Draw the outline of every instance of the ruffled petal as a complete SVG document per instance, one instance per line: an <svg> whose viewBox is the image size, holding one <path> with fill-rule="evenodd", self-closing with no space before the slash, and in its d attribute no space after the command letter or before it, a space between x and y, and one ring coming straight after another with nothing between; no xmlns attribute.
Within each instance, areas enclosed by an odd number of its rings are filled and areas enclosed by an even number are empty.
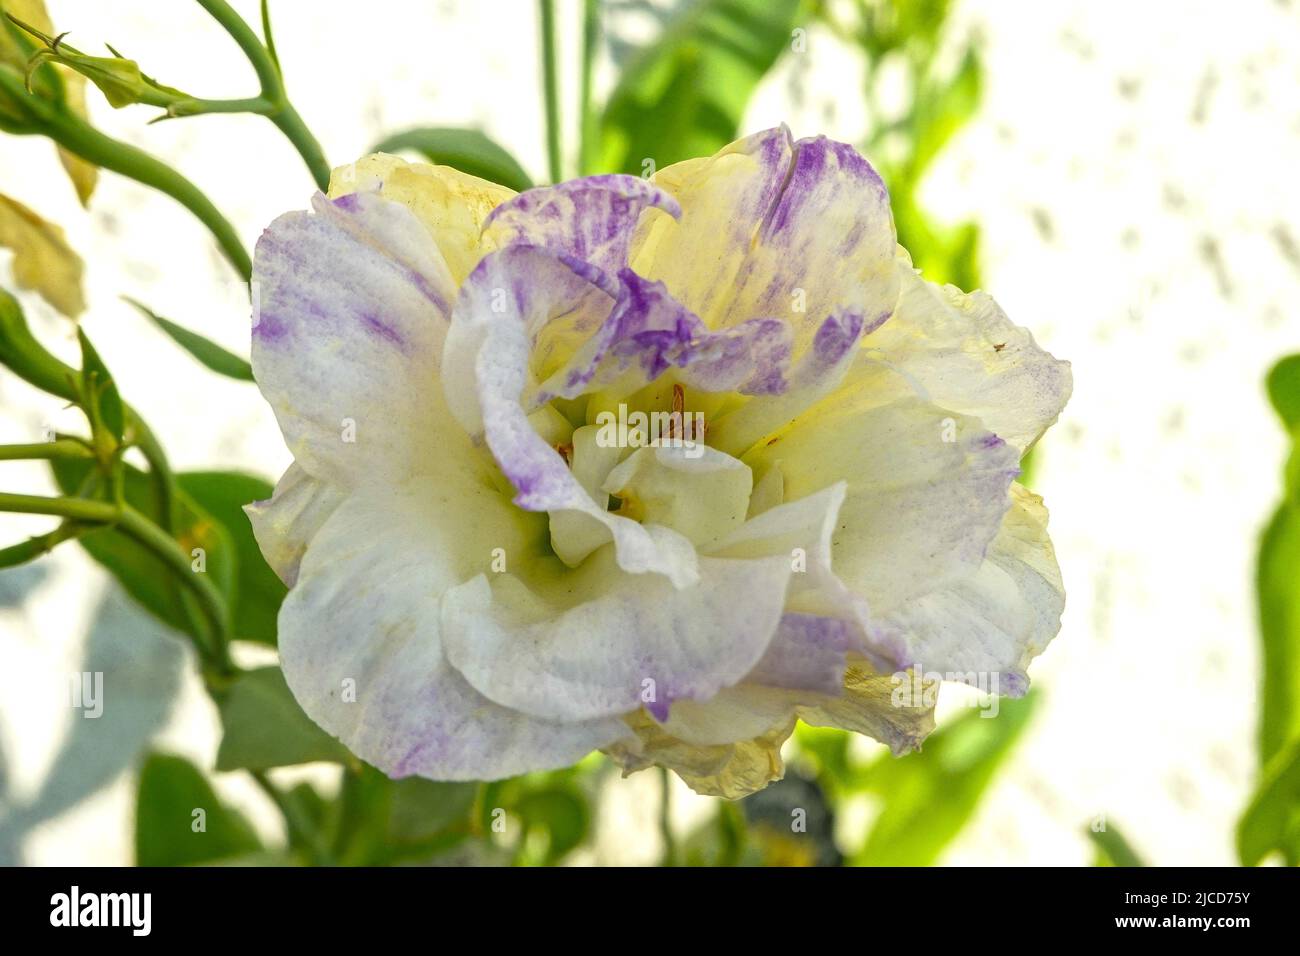
<svg viewBox="0 0 1300 956"><path fill-rule="evenodd" d="M584 719L627 713L646 705L661 719L675 700L708 698L741 680L762 658L779 623L791 569L786 556L754 560L699 559L699 584L680 589L661 577L637 577L621 571L608 546L549 582L535 576L527 582L510 574L482 575L446 593L441 610L448 658L477 690L500 704L548 719Z"/></svg>
<svg viewBox="0 0 1300 956"><path fill-rule="evenodd" d="M793 730L795 721L791 719L752 739L717 745L693 745L674 737L644 714L639 714L628 720L636 737L606 749L607 755L623 768L624 775L655 765L663 766L673 771L698 794L738 800L761 789L785 774L780 752L781 746Z"/></svg>
<svg viewBox="0 0 1300 956"><path fill-rule="evenodd" d="M500 468L516 489L515 505L528 511L579 512L610 529L621 568L630 572L665 574L677 587L689 587L699 579L695 550L684 536L660 526L646 526L605 510L577 480L562 455L535 430L524 407L525 394L534 380L530 364L534 343L554 317L572 313L576 302L597 300L603 293L550 253L532 246L512 246L485 258L464 287L456 305L442 368L442 379L448 406L472 436L484 438ZM561 554L562 559L575 564L579 557Z"/></svg>
<svg viewBox="0 0 1300 956"><path fill-rule="evenodd" d="M725 328L756 317L787 317L794 332L794 356L803 355L828 316L855 314L873 326L893 311L898 280L893 267L896 239L886 188L877 173L852 147L820 137L792 141L787 129L762 132L733 144L708 160L692 161L662 170L652 180L681 203L681 221L663 219L643 222L633 254L632 267L648 278L663 281L674 295L713 328Z"/></svg>
<svg viewBox="0 0 1300 956"><path fill-rule="evenodd" d="M911 680L910 672L900 675L887 675L876 672L867 665L850 666L846 674L843 693L838 697L824 697L814 704L805 704L797 709L798 718L813 726L833 727L867 735L887 745L896 756L919 750L922 742L935 729L934 708L938 688L934 688L933 700L926 694L899 694L904 678Z"/></svg>
<svg viewBox="0 0 1300 956"><path fill-rule="evenodd" d="M971 575L912 600L885 618L885 624L901 631L918 668L989 690L991 675L997 675L997 690L1018 698L1028 689L1027 666L1059 631L1065 596L1061 576L1047 531L1047 512L1040 498L1016 483L1011 488L1012 505L988 551L988 557Z"/></svg>
<svg viewBox="0 0 1300 956"><path fill-rule="evenodd" d="M616 272L627 265L629 248L637 224L644 210L657 209L674 216L679 213L678 203L672 197L646 180L631 175L613 174L592 176L530 190L515 197L494 210L485 225L485 235L500 248L512 244L534 245L584 262L607 273Z"/></svg>
<svg viewBox="0 0 1300 956"><path fill-rule="evenodd" d="M934 404L979 418L987 428L1023 452L1058 418L1072 391L1071 366L1039 348L1030 331L1012 324L994 300L982 291L967 295L951 285L942 287L921 278L904 254L899 263L902 290L894 317L865 339L862 346L909 377Z"/></svg>
<svg viewBox="0 0 1300 956"><path fill-rule="evenodd" d="M383 197L406 206L425 227L441 254L456 286L463 282L483 255L496 247L490 238L481 236L484 222L494 208L516 195L512 190L449 167L408 162L396 156L380 153L369 155L351 164L333 170L328 195L333 199L355 192L376 192Z"/></svg>
<svg viewBox="0 0 1300 956"><path fill-rule="evenodd" d="M833 538L834 574L854 592L865 598L875 616L885 616L912 596L934 590L936 583L957 579L979 567L1010 503L1008 488L1019 471L1017 452L974 420L958 416L914 397L901 397L877 406L857 395L858 403L838 405L832 400L819 404L745 459L759 474L773 464L782 468L786 501L798 500L838 481L846 481L847 493Z"/></svg>
<svg viewBox="0 0 1300 956"><path fill-rule="evenodd" d="M603 391L602 405L633 392L672 369L678 381L700 391L767 395L782 392L788 387L786 372L791 352L791 330L785 322L775 319L753 319L719 332L711 332L700 319L673 299L662 283L650 282L625 268L612 279L603 275L596 281L613 290L617 302L600 328L572 352L572 358L537 389L535 401L547 401L554 397L570 398L599 389Z"/></svg>
<svg viewBox="0 0 1300 956"><path fill-rule="evenodd" d="M692 159L660 169L652 178L654 184L676 199L682 209L679 221L653 217L640 223L631 258L632 268L644 277L665 282L674 296L713 328L722 327L731 303L731 288L744 267L758 229L778 201L793 156L793 144L788 130L780 128L760 132L731 144L712 157ZM788 305L777 314L787 314Z"/></svg>
<svg viewBox="0 0 1300 956"><path fill-rule="evenodd" d="M279 649L287 682L308 715L365 760L396 777L418 774L441 780L486 780L569 765L593 749L609 745L627 734L627 727L617 719L542 721L502 707L475 692L444 659L437 606L442 590L490 562L490 554L477 552L474 542L495 543L516 556L529 550L530 529L515 527L515 513L503 500L421 479L399 489L362 489L340 505L314 537L279 617Z"/></svg>
<svg viewBox="0 0 1300 956"><path fill-rule="evenodd" d="M314 213L290 213L274 221L257 245L253 282L257 302L251 354L254 374L263 393L275 411L290 452L311 475L345 488L370 480L399 483L439 456L439 438L455 426L441 416L436 379L454 285L438 250L419 221L405 207L372 194L351 194L334 201L317 196Z"/></svg>
<svg viewBox="0 0 1300 956"><path fill-rule="evenodd" d="M781 623L763 658L745 678L745 683L801 691L812 691L831 696L838 696L843 686L847 655L862 646L855 621L798 613L786 613L782 618Z"/></svg>
<svg viewBox="0 0 1300 956"><path fill-rule="evenodd" d="M609 473L603 484L603 490L623 500L625 507L636 512L642 521L672 528L700 548L711 544L744 522L753 483L749 467L736 459L701 444L690 447L674 445L639 448Z"/></svg>
<svg viewBox="0 0 1300 956"><path fill-rule="evenodd" d="M864 328L861 314L830 315L815 333L812 346L801 358L790 377L788 387L754 398L715 420L711 426L710 439L716 447L733 455L742 456L755 445L786 426L804 411L833 392L840 384L853 363Z"/></svg>
<svg viewBox="0 0 1300 956"><path fill-rule="evenodd" d="M285 584L291 588L296 581L301 560L311 539L347 496L347 492L312 477L295 461L288 468L277 484L270 499L251 503L244 507L260 549L267 562Z"/></svg>
<svg viewBox="0 0 1300 956"><path fill-rule="evenodd" d="M896 756L915 751L934 729L934 695L901 693L902 678L879 674L862 662L848 666L840 693L824 694L791 691L748 683L724 690L706 702L682 702L666 722L657 722L644 713L632 714L626 721L635 734L604 751L628 774L655 764L674 770L693 789L702 794L737 799L758 791L784 774L780 750L799 718L815 726L834 727L861 733L885 743Z"/></svg>

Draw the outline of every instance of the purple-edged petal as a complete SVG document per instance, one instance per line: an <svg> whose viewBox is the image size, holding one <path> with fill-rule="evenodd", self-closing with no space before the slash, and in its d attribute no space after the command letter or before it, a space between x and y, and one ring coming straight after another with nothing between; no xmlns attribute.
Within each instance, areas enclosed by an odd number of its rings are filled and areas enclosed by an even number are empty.
<svg viewBox="0 0 1300 956"><path fill-rule="evenodd" d="M655 573L667 576L677 587L688 587L699 579L695 552L689 540L665 527L647 526L607 511L582 485L559 452L535 431L522 402L533 381L530 364L534 343L554 320L568 315L576 308L600 308L603 292L550 253L531 246L513 246L485 258L468 281L456 305L444 359L442 379L448 404L471 435L483 437L500 467L517 492L514 503L525 511L578 512L606 526L612 534L620 566L631 573ZM562 559L575 563L580 557L561 554Z"/></svg>
<svg viewBox="0 0 1300 956"><path fill-rule="evenodd" d="M256 250L253 283L257 306L252 337L252 367L260 388L275 411L288 448L310 474L344 488L372 480L396 483L420 471L439 452L439 436L454 427L442 410L436 379L454 288L440 253L417 218L405 207L372 194L352 194L333 201L317 196L314 213L291 213L277 219L262 236Z"/></svg>
<svg viewBox="0 0 1300 956"><path fill-rule="evenodd" d="M551 371L552 363L544 364L550 376L535 390L534 403L601 390L607 403L615 396L627 396L671 369L680 383L700 391L768 395L787 389L786 373L791 351L790 327L782 320L757 318L720 332L711 332L700 319L673 299L662 283L649 282L626 268L612 278L603 274L595 277L601 288L614 290L615 304L601 325L583 342L572 349L570 360ZM547 335L547 346L559 336Z"/></svg>
<svg viewBox="0 0 1300 956"><path fill-rule="evenodd" d="M616 272L627 264L629 245L642 213L652 208L674 216L679 213L678 204L672 197L649 182L634 176L613 174L588 177L527 191L498 206L485 223L485 234L499 249L514 244L533 245L580 260L606 272Z"/></svg>
<svg viewBox="0 0 1300 956"><path fill-rule="evenodd" d="M784 127L754 134L729 145L712 157L692 159L660 169L652 178L653 183L675 198L681 207L680 219L648 218L640 224L631 259L632 268L647 278L664 281L677 299L715 328L722 327L732 301L732 288L747 261L758 230L780 198L793 155L793 141Z"/></svg>
<svg viewBox="0 0 1300 956"><path fill-rule="evenodd" d="M792 141L785 128L763 132L736 143L707 160L695 160L659 171L652 180L680 202L681 220L644 221L633 255L633 267L649 278L664 281L673 294L714 329L729 327L759 315L786 319L794 331L794 356L803 355L828 316L853 313L873 323L892 311L898 290L893 265L896 240L886 189L873 168L852 147L820 137Z"/></svg>
<svg viewBox="0 0 1300 956"><path fill-rule="evenodd" d="M857 623L841 619L796 613L788 613L783 616L779 627L764 656L744 680L748 683L791 690L812 691L835 696L841 692L846 666L846 655L860 647Z"/></svg>
<svg viewBox="0 0 1300 956"><path fill-rule="evenodd" d="M802 356L790 376L788 387L776 394L753 398L736 409L725 414L712 424L710 439L719 449L740 457L754 445L786 426L806 409L832 393L841 383L853 363L864 328L862 316L856 313L830 315L815 332L812 345Z"/></svg>

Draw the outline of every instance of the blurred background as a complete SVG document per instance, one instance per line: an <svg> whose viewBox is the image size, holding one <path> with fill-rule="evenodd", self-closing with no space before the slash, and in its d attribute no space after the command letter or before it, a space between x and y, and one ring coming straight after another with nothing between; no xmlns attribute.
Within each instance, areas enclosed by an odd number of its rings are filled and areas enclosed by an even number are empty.
<svg viewBox="0 0 1300 956"><path fill-rule="evenodd" d="M887 180L902 240L929 278L985 289L1049 351L1074 363L1075 397L1033 455L1029 486L1045 497L1068 598L1062 633L1031 669L1035 692L981 721L949 684L940 697L940 730L920 755L895 761L875 742L802 729L787 747L788 780L736 805L701 797L651 771L623 780L597 755L575 769L483 788L415 784L402 788L326 761L268 769L272 792L241 771L217 771L223 721L199 679L190 646L128 598L109 573L76 544L0 574L0 862L32 864L189 863L148 835L151 801L214 787L225 829L222 858L270 861L612 863L1227 865L1300 855L1300 771L1283 762L1300 698L1300 536L1285 519L1283 470L1300 410L1300 376L1274 375L1274 409L1265 382L1277 360L1300 349L1300 193L1300 2L1145 2L994 0L563 2L554 3L561 173L659 168L785 121L797 137L821 133L858 146ZM84 262L85 328L125 397L148 418L178 470L236 469L274 481L290 460L256 387L211 374L120 297L127 295L241 356L248 353L247 292L202 225L168 197L107 171L85 210L44 136L0 136L0 190L58 226ZM290 97L334 166L353 161L393 134L420 127L477 128L514 156L532 182L550 180L539 4L522 0L321 0L311 3L271 2L276 47ZM302 161L271 123L252 115L212 115L146 125L157 110L113 107L92 87L87 106L95 128L157 156L196 182L233 223L247 248L278 213L307 206L314 184ZM159 81L203 97L251 96L257 82L241 51L195 2L47 0L54 29L98 56L108 41ZM0 442L38 442L47 427L73 427L78 411L0 370ZM30 290L18 295L34 333L52 352L77 365L76 327ZM102 671L113 694L103 720L87 720L67 703L69 674ZM3 490L49 495L55 488L43 462L3 462ZM0 514L0 545L49 529L52 519ZM286 840L285 815L317 824L330 855ZM1266 561L1263 639L1256 576L1262 530L1272 519L1276 534ZM274 664L270 648L239 645L240 663ZM808 809L808 834L789 833L790 808ZM0 287L15 290L9 252L0 250ZM231 3L251 25L261 25L258 2ZM504 832L491 827L493 807L506 809Z"/></svg>

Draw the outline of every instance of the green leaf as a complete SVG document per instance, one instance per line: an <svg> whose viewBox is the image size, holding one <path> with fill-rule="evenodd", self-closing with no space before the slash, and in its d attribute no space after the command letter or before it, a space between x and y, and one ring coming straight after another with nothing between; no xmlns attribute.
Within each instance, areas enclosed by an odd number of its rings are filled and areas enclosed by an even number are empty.
<svg viewBox="0 0 1300 956"><path fill-rule="evenodd" d="M866 771L866 789L882 798L883 807L864 845L852 861L856 865L887 866L931 866L974 813L993 776L1027 726L1038 694L1032 693L1018 700L1000 698L998 716L989 719L981 715L990 711L974 710L929 737L921 753L897 758L885 755Z"/></svg>
<svg viewBox="0 0 1300 956"><path fill-rule="evenodd" d="M409 778L395 783L391 808L389 833L392 840L410 843L426 841L437 837L450 827L466 823L473 806L477 785L469 783L441 782L415 778Z"/></svg>
<svg viewBox="0 0 1300 956"><path fill-rule="evenodd" d="M250 382L254 381L250 363L206 338L156 314L141 303L128 297L123 297L127 302L152 321L175 342L202 364L214 372L233 379Z"/></svg>
<svg viewBox="0 0 1300 956"><path fill-rule="evenodd" d="M120 443L124 433L125 419L123 404L113 379L82 329L78 326L78 336L82 355L81 388L82 401L86 404L88 411L94 407L92 422L96 416Z"/></svg>
<svg viewBox="0 0 1300 956"><path fill-rule="evenodd" d="M1293 431L1300 427L1300 354L1283 357L1268 373L1266 383L1269 398L1288 430Z"/></svg>
<svg viewBox="0 0 1300 956"><path fill-rule="evenodd" d="M332 841L336 858L345 865L386 865L406 861L425 861L463 842L470 833L470 816L479 784L443 783L414 778L393 781L372 767L362 764L345 770L340 800L330 806L335 812Z"/></svg>
<svg viewBox="0 0 1300 956"><path fill-rule="evenodd" d="M465 173L482 178L520 192L533 188L533 183L521 166L507 150L478 130L449 128L417 128L393 135L373 147L371 151L394 153L406 150L418 152L434 163L451 166Z"/></svg>
<svg viewBox="0 0 1300 956"><path fill-rule="evenodd" d="M971 119L979 105L982 93L983 72L976 49L968 48L956 73L951 79L921 91L915 101L912 117L912 131L913 147L909 163L910 177L917 182L924 171L957 131Z"/></svg>
<svg viewBox="0 0 1300 956"><path fill-rule="evenodd" d="M546 848L541 863L551 866L583 842L590 828L590 812L585 797L572 786L558 785L525 793L516 803L515 810L522 822L526 834L541 832L546 835Z"/></svg>
<svg viewBox="0 0 1300 956"><path fill-rule="evenodd" d="M1291 740L1300 739L1300 503L1285 501L1278 508L1261 537L1256 574L1256 583L1262 646L1259 739L1260 765L1265 766Z"/></svg>
<svg viewBox="0 0 1300 956"><path fill-rule="evenodd" d="M272 486L263 479L237 472L195 472L177 474L175 535L182 549L193 555L193 548L203 548L207 572L227 600L234 637L275 646L277 613L287 591L262 558L241 505L271 496ZM135 600L170 626L197 637L182 599L179 584L161 561L132 539L110 528L90 532L80 539L88 552L115 575ZM149 475L129 465L125 467L126 501L155 523L163 523L158 485ZM94 465L89 462L59 460L50 463L58 485L65 494L76 494Z"/></svg>
<svg viewBox="0 0 1300 956"><path fill-rule="evenodd" d="M930 282L954 284L963 289L974 289L980 286L978 266L980 231L977 223L967 222L951 225L941 225L934 222L915 201L912 183L894 176L888 177L899 243L911 252L914 264Z"/></svg>
<svg viewBox="0 0 1300 956"><path fill-rule="evenodd" d="M237 555L237 578L231 610L231 627L235 637L274 646L276 642L278 611L288 590L263 558L243 506L251 502L271 498L273 486L262 478L235 472L187 472L176 475L177 483L185 494L224 528Z"/></svg>
<svg viewBox="0 0 1300 956"><path fill-rule="evenodd" d="M183 588L167 565L130 537L111 527L85 533L79 540L90 555L110 571L137 602L167 624L192 636L199 637L182 595ZM236 549L222 524L181 491L176 497L174 533L182 550L196 557L194 549L201 547L206 570L212 581L229 603L234 603L238 560ZM130 465L123 465L126 502L155 523L164 524L158 484L148 475ZM76 495L95 466L92 462L64 459L52 461L51 466L57 484L65 494Z"/></svg>
<svg viewBox="0 0 1300 956"><path fill-rule="evenodd" d="M384 853L394 782L377 770L364 764L345 770L337 804L337 817L334 828L334 848L336 857L343 865L369 865L375 863Z"/></svg>
<svg viewBox="0 0 1300 956"><path fill-rule="evenodd" d="M683 855L687 866L698 867L732 867L742 865L762 865L761 852L750 844L750 836L746 820L740 804L719 799L715 804L715 813L689 833L683 843Z"/></svg>
<svg viewBox="0 0 1300 956"><path fill-rule="evenodd" d="M1300 354L1281 359L1270 371L1265 382L1270 400L1292 437L1293 445L1284 473L1285 498L1300 506Z"/></svg>
<svg viewBox="0 0 1300 956"><path fill-rule="evenodd" d="M294 786L285 793L285 801L293 806L314 831L320 830L327 818L330 806L329 802L311 783L303 782Z"/></svg>
<svg viewBox="0 0 1300 956"><path fill-rule="evenodd" d="M1107 822L1104 829L1098 830L1089 827L1086 832L1093 843L1096 851L1095 865L1109 867L1142 867L1146 865L1121 833L1113 825Z"/></svg>
<svg viewBox="0 0 1300 956"><path fill-rule="evenodd" d="M77 372L47 351L33 336L20 306L16 299L4 289L0 289L0 362L16 375L35 387L71 402L77 401Z"/></svg>
<svg viewBox="0 0 1300 956"><path fill-rule="evenodd" d="M801 755L811 759L815 767L817 778L822 787L832 793L851 792L857 775L851 764L849 752L849 734L836 728L814 727L800 722L796 729L795 738Z"/></svg>
<svg viewBox="0 0 1300 956"><path fill-rule="evenodd" d="M304 713L289 689L279 668L272 666L249 671L241 675L229 689L219 705L223 734L216 761L217 770L251 769L259 770L318 761L349 762L353 759L345 747L319 727Z"/></svg>
<svg viewBox="0 0 1300 956"><path fill-rule="evenodd" d="M1273 852L1280 850L1288 867L1300 865L1300 739L1295 739L1272 759L1262 774L1260 784L1237 827L1237 846L1240 859L1244 866L1256 866Z"/></svg>
<svg viewBox="0 0 1300 956"><path fill-rule="evenodd" d="M193 764L181 757L153 753L146 760L140 774L137 799L135 838L136 865L141 866L182 866L233 859L262 851L262 846L251 826L241 814L221 802L210 784Z"/></svg>
<svg viewBox="0 0 1300 956"><path fill-rule="evenodd" d="M658 169L689 158L710 155L736 138L745 109L757 84L791 43L800 0L699 0L684 5L656 41L641 50L627 67L606 106L600 122L602 171L644 174L647 159Z"/></svg>

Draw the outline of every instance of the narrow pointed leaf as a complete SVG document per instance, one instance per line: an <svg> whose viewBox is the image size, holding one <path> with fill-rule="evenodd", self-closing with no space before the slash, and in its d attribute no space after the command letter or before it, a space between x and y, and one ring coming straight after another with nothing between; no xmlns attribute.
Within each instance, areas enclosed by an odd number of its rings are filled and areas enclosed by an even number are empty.
<svg viewBox="0 0 1300 956"><path fill-rule="evenodd" d="M136 300L126 297L126 301L154 323L175 342L202 364L212 371L233 379L250 382L254 381L250 363L199 334L189 330L157 314Z"/></svg>

